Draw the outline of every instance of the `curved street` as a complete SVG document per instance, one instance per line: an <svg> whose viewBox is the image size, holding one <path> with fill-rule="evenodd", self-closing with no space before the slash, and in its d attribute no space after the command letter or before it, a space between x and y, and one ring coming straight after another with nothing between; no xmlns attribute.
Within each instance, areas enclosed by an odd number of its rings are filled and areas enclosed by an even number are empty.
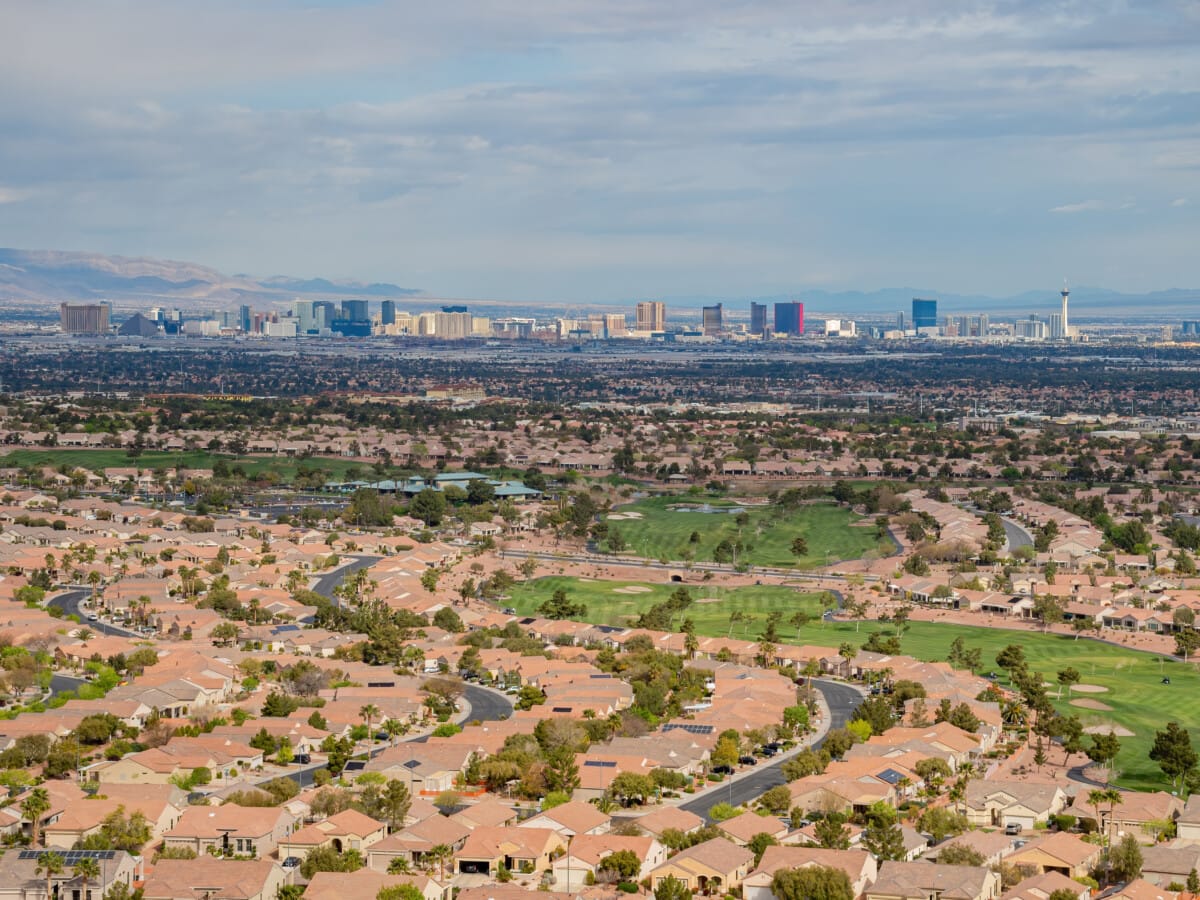
<svg viewBox="0 0 1200 900"><path fill-rule="evenodd" d="M698 797L680 805L681 809L709 819L708 813L712 806L724 802L735 806L750 803L771 788L786 783L781 769L788 758L764 763L735 775L726 782ZM853 712L862 701L863 695L858 688L844 683L814 680L814 685L823 696L829 711L829 721L823 724L824 732L811 746L815 749L823 744L828 731L845 726Z"/></svg>

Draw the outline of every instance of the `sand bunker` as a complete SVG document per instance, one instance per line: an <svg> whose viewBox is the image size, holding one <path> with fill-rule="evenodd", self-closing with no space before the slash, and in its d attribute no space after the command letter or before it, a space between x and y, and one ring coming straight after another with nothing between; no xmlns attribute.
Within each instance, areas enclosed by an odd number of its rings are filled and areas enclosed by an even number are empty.
<svg viewBox="0 0 1200 900"><path fill-rule="evenodd" d="M1071 690L1074 692L1089 694L1095 694L1106 693L1109 689L1104 686L1089 684L1075 684Z"/></svg>
<svg viewBox="0 0 1200 900"><path fill-rule="evenodd" d="M613 592L626 595L635 594L633 595L651 592L651 588L643 586L627 586L625 587L612 588Z"/></svg>
<svg viewBox="0 0 1200 900"><path fill-rule="evenodd" d="M1100 711L1111 711L1112 707L1098 701L1087 699L1074 699L1070 701L1070 705L1081 708Z"/></svg>
<svg viewBox="0 0 1200 900"><path fill-rule="evenodd" d="M724 598L716 597L707 597L703 598L699 598L694 602L701 604L706 604L723 602Z"/></svg>
<svg viewBox="0 0 1200 900"><path fill-rule="evenodd" d="M625 519L634 520L639 520L644 518L643 514L639 512L628 512L623 514Z"/></svg>
<svg viewBox="0 0 1200 900"><path fill-rule="evenodd" d="M627 520L632 517L626 514L615 513L607 516L607 521L623 521Z"/></svg>
<svg viewBox="0 0 1200 900"><path fill-rule="evenodd" d="M1118 737L1130 737L1135 736L1133 732L1118 725L1111 724L1107 725L1098 725L1086 727L1082 731L1087 734L1106 734L1110 733Z"/></svg>

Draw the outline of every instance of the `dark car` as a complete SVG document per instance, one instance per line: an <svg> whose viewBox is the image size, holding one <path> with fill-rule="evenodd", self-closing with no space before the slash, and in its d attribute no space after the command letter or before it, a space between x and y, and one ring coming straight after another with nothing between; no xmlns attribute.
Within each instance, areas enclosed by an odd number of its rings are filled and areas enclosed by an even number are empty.
<svg viewBox="0 0 1200 900"><path fill-rule="evenodd" d="M311 755L307 753L301 753L294 756L294 762L299 765L306 765L311 763Z"/></svg>
<svg viewBox="0 0 1200 900"><path fill-rule="evenodd" d="M777 755L778 751L769 745L760 748L759 752L765 757L773 757Z"/></svg>
<svg viewBox="0 0 1200 900"><path fill-rule="evenodd" d="M745 755L738 758L738 763L742 765L752 766L757 765L758 760L752 755Z"/></svg>
<svg viewBox="0 0 1200 900"><path fill-rule="evenodd" d="M712 771L713 774L725 775L729 775L733 774L733 770L732 766L726 765L713 766Z"/></svg>
<svg viewBox="0 0 1200 900"><path fill-rule="evenodd" d="M299 866L301 862L300 857L290 856L282 861L281 865L285 868L295 868Z"/></svg>

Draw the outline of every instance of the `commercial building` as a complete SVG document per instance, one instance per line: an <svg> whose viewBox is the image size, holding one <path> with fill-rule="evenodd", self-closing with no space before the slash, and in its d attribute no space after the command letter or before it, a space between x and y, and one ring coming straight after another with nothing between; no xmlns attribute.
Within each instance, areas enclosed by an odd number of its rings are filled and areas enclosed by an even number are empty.
<svg viewBox="0 0 1200 900"><path fill-rule="evenodd" d="M60 308L60 324L62 332L70 334L107 334L109 330L110 308L109 303L87 304L77 304L61 303Z"/></svg>
<svg viewBox="0 0 1200 900"><path fill-rule="evenodd" d="M912 298L912 314L913 326L918 332L924 328L937 328L937 299Z"/></svg>
<svg viewBox="0 0 1200 900"><path fill-rule="evenodd" d="M663 332L666 328L666 322L665 303L660 301L644 301L636 304L636 330L640 332Z"/></svg>
<svg viewBox="0 0 1200 900"><path fill-rule="evenodd" d="M704 306L702 309L702 331L705 336L714 336L721 333L723 329L723 304L717 303L716 305L710 306Z"/></svg>
<svg viewBox="0 0 1200 900"><path fill-rule="evenodd" d="M395 300L386 300L381 301L380 311L380 322L382 326L394 325L396 321L396 311Z"/></svg>
<svg viewBox="0 0 1200 900"><path fill-rule="evenodd" d="M1036 316L1032 316L1028 319L1024 320L1019 320L1014 323L1014 336L1018 338L1029 340L1045 340L1047 335L1046 323L1038 320Z"/></svg>
<svg viewBox="0 0 1200 900"><path fill-rule="evenodd" d="M804 307L803 303L796 301L778 303L774 304L774 331L776 335L802 336L804 332Z"/></svg>
<svg viewBox="0 0 1200 900"><path fill-rule="evenodd" d="M767 331L767 308L765 304L751 302L750 307L750 333L759 336L765 336Z"/></svg>
<svg viewBox="0 0 1200 900"><path fill-rule="evenodd" d="M1048 337L1052 340L1061 340L1067 337L1066 327L1063 316L1058 313L1053 313L1049 316Z"/></svg>

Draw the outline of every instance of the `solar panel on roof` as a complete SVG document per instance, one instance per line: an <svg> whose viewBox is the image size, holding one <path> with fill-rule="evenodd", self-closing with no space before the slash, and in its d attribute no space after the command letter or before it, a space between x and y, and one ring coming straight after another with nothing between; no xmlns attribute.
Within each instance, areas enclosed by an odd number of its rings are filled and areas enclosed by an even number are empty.
<svg viewBox="0 0 1200 900"><path fill-rule="evenodd" d="M298 625L288 624L284 625L276 626L273 630L275 633L292 632L301 630Z"/></svg>
<svg viewBox="0 0 1200 900"><path fill-rule="evenodd" d="M611 679L614 677L610 674L604 673L598 674L593 674L588 677L594 680L600 680Z"/></svg>
<svg viewBox="0 0 1200 900"><path fill-rule="evenodd" d="M50 852L57 853L69 867L83 859L110 860L115 858L117 851L111 850L68 850L26 849L19 852L18 859L27 860L38 860L43 855Z"/></svg>
<svg viewBox="0 0 1200 900"><path fill-rule="evenodd" d="M585 760L584 767L615 768L617 762L608 760Z"/></svg>
<svg viewBox="0 0 1200 900"><path fill-rule="evenodd" d="M552 707L551 711L557 713L569 713L573 710L571 707Z"/></svg>
<svg viewBox="0 0 1200 900"><path fill-rule="evenodd" d="M389 681L387 682L367 682L367 688L390 688L395 687L395 681Z"/></svg>
<svg viewBox="0 0 1200 900"><path fill-rule="evenodd" d="M421 765L421 760L412 759L411 760L404 762L402 766L411 770L416 768Z"/></svg>
<svg viewBox="0 0 1200 900"><path fill-rule="evenodd" d="M687 733L701 735L708 735L713 733L714 726L710 725L705 725L685 723L672 723L663 727L663 732L674 730L682 730Z"/></svg>

